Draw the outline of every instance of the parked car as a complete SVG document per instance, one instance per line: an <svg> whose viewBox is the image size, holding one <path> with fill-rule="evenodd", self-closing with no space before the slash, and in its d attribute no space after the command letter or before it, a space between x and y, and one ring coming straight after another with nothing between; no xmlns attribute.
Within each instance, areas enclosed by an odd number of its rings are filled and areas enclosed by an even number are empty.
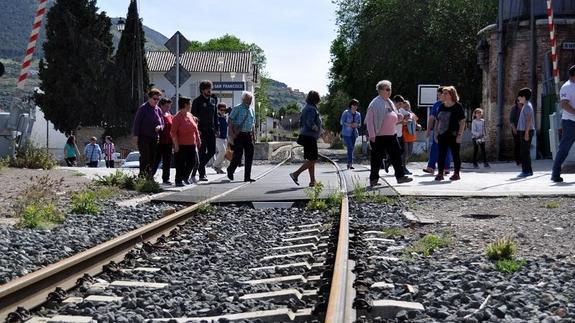
<svg viewBox="0 0 575 323"><path fill-rule="evenodd" d="M129 153L123 163L122 167L127 168L139 168L139 159L140 155L138 151L134 151Z"/></svg>

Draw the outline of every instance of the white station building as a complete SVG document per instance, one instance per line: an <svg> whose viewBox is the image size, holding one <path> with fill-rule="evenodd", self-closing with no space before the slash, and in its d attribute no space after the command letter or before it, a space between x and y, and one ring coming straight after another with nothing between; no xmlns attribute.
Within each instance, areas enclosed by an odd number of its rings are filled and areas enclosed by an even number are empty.
<svg viewBox="0 0 575 323"><path fill-rule="evenodd" d="M252 62L252 56L250 52L184 52L180 58L180 63L187 73L180 73L180 84L179 95L194 98L200 95L198 86L202 80L209 80L213 82L212 93L216 95L230 107L241 103L241 94L243 90L253 92L258 81L258 73L257 68ZM165 97L175 98L175 72L167 73L175 66L176 58L170 51L149 51L146 55L149 71L149 78L152 86L163 91ZM254 97L252 105L258 100ZM176 104L172 105L177 109Z"/></svg>

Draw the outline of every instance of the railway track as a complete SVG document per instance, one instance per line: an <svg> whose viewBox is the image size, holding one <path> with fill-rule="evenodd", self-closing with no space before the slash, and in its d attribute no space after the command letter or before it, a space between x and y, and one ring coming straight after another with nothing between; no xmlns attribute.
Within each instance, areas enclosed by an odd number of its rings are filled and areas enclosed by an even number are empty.
<svg viewBox="0 0 575 323"><path fill-rule="evenodd" d="M152 223L33 273L12 281L0 287L0 318L12 321L25 321L30 315L26 309L42 309L36 312L47 317L43 321L69 321L113 320L94 310L94 316L81 315L89 312L87 304L96 304L99 309L127 306L134 309L144 305L138 316L143 319L160 318L173 321L179 313L188 314L182 321L193 321L189 313L197 314L196 320L237 320L350 322L353 318L350 268L348 259L349 237L349 222L346 180L336 163L330 161L335 168L339 185L337 189L343 196L337 217L326 216L325 212L309 212L302 209L277 209L261 210L261 219L269 218L268 224L276 222L275 227L269 226L262 229L256 226L258 218L253 218L252 225L243 223L231 230L224 221L214 218L200 227L194 216L203 206L234 191L245 189L250 183L243 184ZM189 285L186 278L195 275L191 271L180 277L171 264L183 255L194 258L198 254L196 272L214 274L210 288L217 289L219 279L228 291L228 305L217 306L215 301L219 296L204 288L196 291L208 305L196 304L199 310L145 313L145 306L152 306L138 303L138 294L144 294L160 303L169 303L164 292L174 286ZM222 257L235 257L245 267L237 271L238 277L232 276L233 266L226 267L215 254L210 254L215 250L221 252ZM245 208L234 206L217 207L220 215L253 216L254 211L245 215ZM289 158L259 176L266 176L285 163ZM192 286L200 286L202 277L198 276ZM241 227L248 227L253 231L239 233ZM210 266L210 262L220 264L220 270ZM251 250L235 250L235 248L250 246ZM225 240L224 246L217 246L217 240ZM118 314L115 318L121 321L126 318Z"/></svg>

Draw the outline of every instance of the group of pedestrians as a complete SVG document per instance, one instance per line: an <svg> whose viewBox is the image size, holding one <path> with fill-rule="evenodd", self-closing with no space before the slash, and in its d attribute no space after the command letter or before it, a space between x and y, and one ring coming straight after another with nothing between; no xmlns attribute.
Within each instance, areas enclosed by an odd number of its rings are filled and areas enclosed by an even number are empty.
<svg viewBox="0 0 575 323"><path fill-rule="evenodd" d="M114 168L115 147L110 136L106 136L102 148L97 142L97 137L91 137L90 142L84 147L83 156L86 162L86 166L93 168L98 167L99 162L104 157L106 168ZM68 136L65 146L64 144L64 159L68 167L73 167L78 165L78 162L82 156L78 148L75 135L72 134Z"/></svg>
<svg viewBox="0 0 575 323"><path fill-rule="evenodd" d="M244 181L252 183L251 168L253 159L255 135L255 109L251 106L254 94L246 91L242 93L242 103L233 108L228 116L228 106L222 102L218 103L217 97L212 94L212 81L202 81L199 85L200 95L192 101L191 97L178 97L178 111L175 116L171 114L171 100L161 97L161 90L153 89L148 92L148 101L137 110L133 125L133 138L138 147L140 155L140 177L152 179L162 161L162 180L164 184L169 185L171 158L173 151L176 165L175 185L181 187L197 181L207 181L206 167L213 158L213 167L217 174L223 174L223 164L226 150L233 150L233 156L227 170L227 176L232 180L236 169L240 164L245 151Z"/></svg>

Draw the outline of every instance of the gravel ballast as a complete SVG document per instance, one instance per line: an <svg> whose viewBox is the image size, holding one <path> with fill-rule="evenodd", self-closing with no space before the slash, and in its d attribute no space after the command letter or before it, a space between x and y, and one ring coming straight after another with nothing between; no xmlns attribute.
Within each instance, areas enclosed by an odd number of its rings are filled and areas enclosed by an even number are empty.
<svg viewBox="0 0 575 323"><path fill-rule="evenodd" d="M52 229L23 229L15 227L0 227L0 285L5 283L15 278L29 273L102 243L122 234L138 228L160 218L166 209L182 208L178 206L163 204L147 204L131 207L119 207L113 203L107 203L97 215L76 214L69 215L63 224L59 225Z"/></svg>
<svg viewBox="0 0 575 323"><path fill-rule="evenodd" d="M573 250L558 250L562 244L568 243L562 237L555 240L555 248L551 248L552 243L542 243L538 236L546 234L541 232L541 223L508 218L516 215L509 211L508 215L492 218L483 217L479 220L468 218L467 214L480 214L472 205L484 210L481 214L496 213L501 210L486 205L495 205L502 201L487 201L483 199L427 199L401 198L408 205L416 205L414 212L420 216L427 216L441 221L436 224L410 228L400 215L409 209L403 204L392 207L373 204L351 203L351 213L356 215L351 221L351 226L357 237L351 247L352 258L356 260L356 285L361 286L355 304L360 308L358 322L382 322L383 318L370 315L369 304L375 300L389 299L420 303L425 307L424 311L398 311L392 321L427 322L517 322L530 321L553 322L575 322L575 264L565 255ZM426 234L447 235L451 237L451 243L426 257L420 254L403 250L386 250L389 246L369 247L375 245L367 241L363 231L380 230L385 226L408 228L404 236L396 237L394 246L408 248ZM509 221L521 225L523 233L515 236L518 247L517 259L525 261L524 267L512 274L501 273L496 270L494 263L485 257L485 247L497 238L514 232L515 227L505 223ZM393 283L393 288L385 289L369 288L375 282ZM370 256L381 256L396 257L398 261L369 259ZM540 205L541 199L532 200L520 199L526 207L530 207L529 202ZM534 217L540 216L531 204L528 214ZM515 201L505 201L509 209L513 209ZM571 225L569 221L564 221L563 226ZM464 214L463 218L461 205L465 205ZM535 252L540 248L549 252ZM485 308L479 309L483 303Z"/></svg>

